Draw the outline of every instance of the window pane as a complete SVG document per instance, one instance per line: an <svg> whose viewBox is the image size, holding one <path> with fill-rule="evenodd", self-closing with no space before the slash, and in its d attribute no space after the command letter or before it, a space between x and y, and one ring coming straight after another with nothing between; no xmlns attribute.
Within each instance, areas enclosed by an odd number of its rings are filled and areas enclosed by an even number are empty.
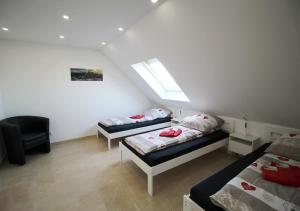
<svg viewBox="0 0 300 211"><path fill-rule="evenodd" d="M163 64L156 59L153 59L148 61L149 66L152 73L155 77L162 85L166 90L173 91L178 91L182 90L180 88L170 74L163 65Z"/></svg>
<svg viewBox="0 0 300 211"><path fill-rule="evenodd" d="M149 72L144 63L133 64L132 66L141 77L149 84L152 89L159 93L163 92L163 88L161 86L151 73Z"/></svg>
<svg viewBox="0 0 300 211"><path fill-rule="evenodd" d="M143 62L131 65L132 67L146 82L160 97L160 98L168 100L173 100L189 102L189 100L185 94L183 92L170 74L160 61L157 59L152 59L145 62Z"/></svg>

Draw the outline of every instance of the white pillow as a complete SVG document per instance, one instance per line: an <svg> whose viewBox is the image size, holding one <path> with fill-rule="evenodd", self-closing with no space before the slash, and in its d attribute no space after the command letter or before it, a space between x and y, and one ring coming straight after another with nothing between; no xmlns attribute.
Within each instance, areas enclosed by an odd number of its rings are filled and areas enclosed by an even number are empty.
<svg viewBox="0 0 300 211"><path fill-rule="evenodd" d="M218 122L213 116L203 113L199 114L198 114L191 116L186 117L182 120L181 125L189 128L198 130L202 132L209 132L217 128L218 126Z"/></svg>
<svg viewBox="0 0 300 211"><path fill-rule="evenodd" d="M164 118L171 115L171 112L169 110L161 108L155 108L151 109L145 112L145 116L152 117L154 119L160 118Z"/></svg>
<svg viewBox="0 0 300 211"><path fill-rule="evenodd" d="M294 160L300 161L300 135L294 134L286 134L280 137L269 146L269 147L264 151L275 155L284 156Z"/></svg>

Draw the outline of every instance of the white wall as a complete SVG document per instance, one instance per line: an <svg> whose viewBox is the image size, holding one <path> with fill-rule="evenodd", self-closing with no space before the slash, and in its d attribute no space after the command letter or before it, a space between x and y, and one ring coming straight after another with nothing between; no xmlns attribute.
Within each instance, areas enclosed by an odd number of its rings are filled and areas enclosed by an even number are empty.
<svg viewBox="0 0 300 211"><path fill-rule="evenodd" d="M105 48L104 53L114 61L152 100L169 106L178 107L214 112L222 115L240 118L246 113L250 120L270 123L300 128L300 85L299 81L300 77L300 26L300 0L225 0L168 0L157 9L144 18L137 24L129 29L122 37ZM155 57L159 58L164 64L191 101L190 103L181 103L160 100L157 96L130 67L129 65Z"/></svg>
<svg viewBox="0 0 300 211"><path fill-rule="evenodd" d="M75 48L64 47L7 41L0 41L0 67L2 82L2 92L5 112L6 116L21 115L38 115L50 117L52 136L52 141L70 139L93 134L96 134L96 124L100 119L114 116L136 114L143 111L151 105L150 101L142 95L114 65L104 56L100 52ZM85 68L102 68L104 72L104 82L72 82L70 79L70 67Z"/></svg>

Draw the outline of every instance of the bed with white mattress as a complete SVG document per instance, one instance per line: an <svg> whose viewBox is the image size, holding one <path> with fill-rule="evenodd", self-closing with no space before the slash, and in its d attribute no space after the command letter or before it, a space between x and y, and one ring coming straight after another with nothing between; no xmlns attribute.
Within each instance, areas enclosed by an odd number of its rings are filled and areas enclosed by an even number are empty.
<svg viewBox="0 0 300 211"><path fill-rule="evenodd" d="M182 133L177 137L161 137L160 134L164 131L169 130L169 128L154 131L125 138L119 144L121 162L125 157L131 160L147 174L148 184L148 191L149 195L153 196L153 182L154 176L185 163L196 158L227 145L229 134L218 127L220 125L214 124L215 129L210 130L208 122L209 122L212 116L200 114L203 116L198 115L196 118L201 118L210 117L204 120L205 123L200 122L201 129L205 128L210 131L203 131L195 129L197 125L193 118L192 124L194 128L186 127L192 125L183 123L179 125L170 127L175 130L181 129Z"/></svg>
<svg viewBox="0 0 300 211"><path fill-rule="evenodd" d="M97 136L99 139L99 134L101 134L107 138L108 144L108 149L111 150L111 140L115 139L129 136L142 133L167 127L171 126L171 112L165 109L159 108L154 108L147 111L143 114L141 118L136 119L128 117L123 117L109 118L98 122L97 127Z"/></svg>
<svg viewBox="0 0 300 211"><path fill-rule="evenodd" d="M300 210L300 181L299 177L300 159L300 130L276 127L268 128L268 135L270 141L275 139L275 141L263 145L215 174L192 187L190 193L183 196L183 211L196 211L213 210L217 211L228 210L255 210ZM289 171L282 176L275 176L279 172ZM280 133L281 137L277 138Z"/></svg>

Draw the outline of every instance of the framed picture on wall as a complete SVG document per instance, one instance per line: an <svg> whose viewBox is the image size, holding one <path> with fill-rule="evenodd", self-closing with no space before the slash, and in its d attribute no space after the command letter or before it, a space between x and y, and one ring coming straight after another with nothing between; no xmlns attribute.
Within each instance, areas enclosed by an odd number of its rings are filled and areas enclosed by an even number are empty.
<svg viewBox="0 0 300 211"><path fill-rule="evenodd" d="M101 69L94 69L76 68L71 68L71 81L103 81L103 70Z"/></svg>

